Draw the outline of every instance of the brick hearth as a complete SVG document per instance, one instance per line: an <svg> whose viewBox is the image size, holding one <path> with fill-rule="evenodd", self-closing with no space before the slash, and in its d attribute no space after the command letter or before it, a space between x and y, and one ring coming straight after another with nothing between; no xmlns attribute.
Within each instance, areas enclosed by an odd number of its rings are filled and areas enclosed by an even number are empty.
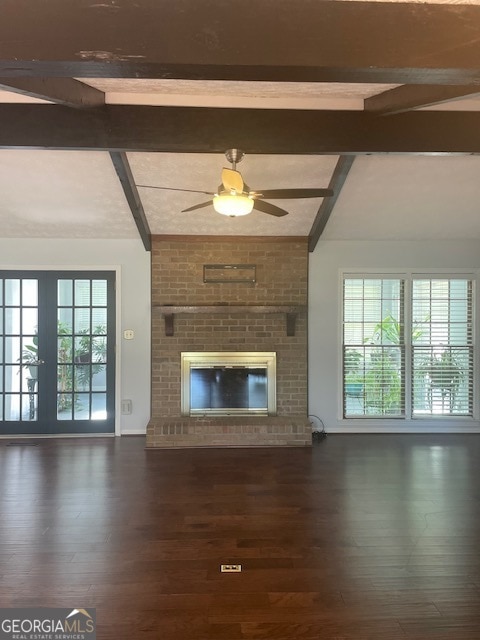
<svg viewBox="0 0 480 640"><path fill-rule="evenodd" d="M307 417L307 296L308 248L305 239L279 238L266 239L210 238L177 238L156 236L152 242L152 415L147 431L147 447L311 445L311 429ZM249 416L187 417L180 414L180 355L181 351L275 351L277 355L277 416ZM204 283L204 268L205 264L256 264L256 283L237 282ZM287 335L286 314L275 310L287 306L301 309L296 318L294 335ZM173 321L166 329L165 310L166 305L176 307ZM177 307L196 306L200 312L181 313ZM210 306L226 306L221 311L201 310ZM257 309L264 306L274 311L264 313ZM256 307L256 313L250 312L246 307Z"/></svg>

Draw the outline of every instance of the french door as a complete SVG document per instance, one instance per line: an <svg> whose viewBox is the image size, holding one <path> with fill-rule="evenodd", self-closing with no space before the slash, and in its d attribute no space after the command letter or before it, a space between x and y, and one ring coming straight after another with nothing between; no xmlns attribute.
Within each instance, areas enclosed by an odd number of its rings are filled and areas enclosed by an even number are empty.
<svg viewBox="0 0 480 640"><path fill-rule="evenodd" d="M58 434L113 433L115 421L115 272L0 271L0 434Z"/></svg>

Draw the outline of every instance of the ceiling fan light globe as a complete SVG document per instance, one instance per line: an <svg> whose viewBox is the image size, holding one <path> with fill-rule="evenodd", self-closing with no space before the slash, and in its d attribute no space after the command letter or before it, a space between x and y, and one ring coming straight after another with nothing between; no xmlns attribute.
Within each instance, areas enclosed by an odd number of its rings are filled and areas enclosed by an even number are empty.
<svg viewBox="0 0 480 640"><path fill-rule="evenodd" d="M231 217L237 217L247 215L253 210L254 202L253 198L252 198L247 195L242 194L220 193L222 194L215 195L213 199L214 210L223 215Z"/></svg>

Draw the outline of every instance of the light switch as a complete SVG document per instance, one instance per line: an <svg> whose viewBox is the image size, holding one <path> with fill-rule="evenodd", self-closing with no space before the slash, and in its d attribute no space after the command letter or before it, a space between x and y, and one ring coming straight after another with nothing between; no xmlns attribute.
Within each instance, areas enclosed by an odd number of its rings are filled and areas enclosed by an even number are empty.
<svg viewBox="0 0 480 640"><path fill-rule="evenodd" d="M121 411L123 415L131 415L132 413L132 400L128 399L126 399L121 401Z"/></svg>
<svg viewBox="0 0 480 640"><path fill-rule="evenodd" d="M124 330L123 337L124 335L124 339L128 340L132 340L134 337L134 331L132 330Z"/></svg>

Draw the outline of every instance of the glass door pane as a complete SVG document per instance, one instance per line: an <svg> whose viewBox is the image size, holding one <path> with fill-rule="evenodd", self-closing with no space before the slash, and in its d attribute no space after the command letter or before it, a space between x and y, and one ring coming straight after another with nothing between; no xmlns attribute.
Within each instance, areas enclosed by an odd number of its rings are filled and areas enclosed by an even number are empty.
<svg viewBox="0 0 480 640"><path fill-rule="evenodd" d="M107 388L106 374L108 361L107 354L107 279L64 278L58 280L57 329L57 420L105 420L107 416L107 404L106 400Z"/></svg>
<svg viewBox="0 0 480 640"><path fill-rule="evenodd" d="M4 421L36 421L38 417L38 370L39 366L38 353L39 344L38 331L38 280L33 278L3 277L0 281L0 419Z"/></svg>

